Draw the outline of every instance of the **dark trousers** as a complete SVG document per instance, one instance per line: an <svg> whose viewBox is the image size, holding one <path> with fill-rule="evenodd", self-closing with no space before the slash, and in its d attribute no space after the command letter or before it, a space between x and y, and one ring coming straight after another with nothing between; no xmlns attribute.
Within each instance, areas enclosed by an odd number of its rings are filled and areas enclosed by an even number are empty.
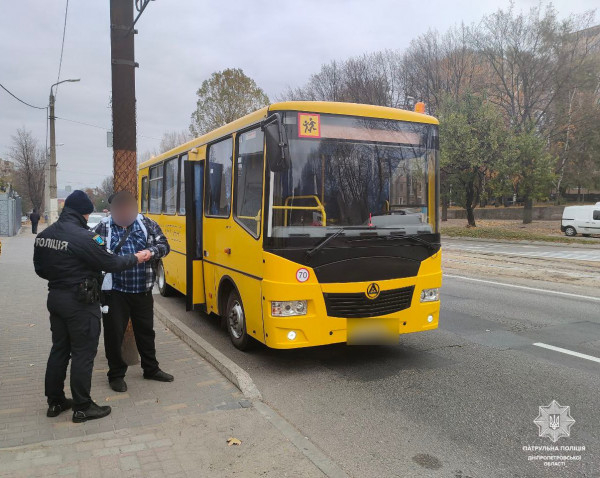
<svg viewBox="0 0 600 478"><path fill-rule="evenodd" d="M71 359L70 386L73 400L73 411L87 409L92 402L90 394L93 365L97 351L100 333L100 303L84 304L76 300L76 290L63 290L51 289L48 296L47 305L50 315L50 321L52 336L52 346L46 369L45 382L45 393L48 398L48 404L53 405L65 399L64 386L69 359Z"/></svg>
<svg viewBox="0 0 600 478"><path fill-rule="evenodd" d="M121 349L125 331L130 317L131 319L136 343L141 360L141 366L146 376L152 375L159 370L159 364L156 358L155 339L155 333L153 325L153 299L151 291L144 293L126 293L118 291L111 291L106 294L105 305L108 305L108 313L103 315L105 353L107 358L109 367L108 376L109 380L124 377L128 368L122 357Z"/></svg>
<svg viewBox="0 0 600 478"><path fill-rule="evenodd" d="M37 220L36 222L33 222L32 220L31 224L32 228L32 232L33 234L37 234L38 224Z"/></svg>

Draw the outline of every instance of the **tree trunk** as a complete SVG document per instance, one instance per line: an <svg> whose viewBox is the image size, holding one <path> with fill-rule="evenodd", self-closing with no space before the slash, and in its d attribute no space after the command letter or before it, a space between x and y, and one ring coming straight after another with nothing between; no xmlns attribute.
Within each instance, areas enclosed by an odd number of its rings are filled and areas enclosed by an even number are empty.
<svg viewBox="0 0 600 478"><path fill-rule="evenodd" d="M467 184L465 189L466 197L465 206L467 217L468 227L476 227L474 215L474 209L473 205L475 201L475 193L473 183Z"/></svg>
<svg viewBox="0 0 600 478"><path fill-rule="evenodd" d="M560 205L561 195L561 187L564 175L564 171L561 171L558 178L557 183L555 201L555 205Z"/></svg>
<svg viewBox="0 0 600 478"><path fill-rule="evenodd" d="M532 198L528 197L525 197L524 200L523 220L523 224L528 224L532 223L533 219L533 202Z"/></svg>
<svg viewBox="0 0 600 478"><path fill-rule="evenodd" d="M468 226L471 227L476 227L476 225L474 215L474 208L470 207L466 207Z"/></svg>
<svg viewBox="0 0 600 478"><path fill-rule="evenodd" d="M442 201L441 221L445 222L446 221L448 220L448 202L449 202L447 198L443 198Z"/></svg>

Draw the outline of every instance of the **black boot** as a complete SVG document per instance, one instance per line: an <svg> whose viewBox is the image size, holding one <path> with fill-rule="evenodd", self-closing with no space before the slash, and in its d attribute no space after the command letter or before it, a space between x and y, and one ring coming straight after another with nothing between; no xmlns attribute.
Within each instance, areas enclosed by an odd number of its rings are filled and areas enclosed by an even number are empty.
<svg viewBox="0 0 600 478"><path fill-rule="evenodd" d="M73 412L73 422L78 423L85 422L89 420L98 419L108 416L111 412L111 406L98 406L93 401L87 409Z"/></svg>
<svg viewBox="0 0 600 478"><path fill-rule="evenodd" d="M167 373L159 369L158 371L151 375L147 375L145 372L143 376L145 380L146 379L153 380L164 382L171 382L175 381L173 375Z"/></svg>
<svg viewBox="0 0 600 478"><path fill-rule="evenodd" d="M73 401L70 399L65 398L64 400L55 403L49 404L49 407L47 411L47 417L54 417L58 416L62 412L71 409Z"/></svg>
<svg viewBox="0 0 600 478"><path fill-rule="evenodd" d="M117 392L126 392L127 390L127 385L123 378L118 378L109 380L109 384L112 390L116 391Z"/></svg>

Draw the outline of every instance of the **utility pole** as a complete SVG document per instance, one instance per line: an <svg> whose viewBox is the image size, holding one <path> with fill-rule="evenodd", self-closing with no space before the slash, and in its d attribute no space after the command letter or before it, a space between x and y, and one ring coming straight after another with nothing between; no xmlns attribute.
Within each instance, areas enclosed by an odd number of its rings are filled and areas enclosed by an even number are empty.
<svg viewBox="0 0 600 478"><path fill-rule="evenodd" d="M135 61L134 52L134 36L136 32L133 28L134 0L110 0L112 88L113 151L113 165L114 191L127 190L137 197L136 122L135 73L135 68L139 66Z"/></svg>
<svg viewBox="0 0 600 478"><path fill-rule="evenodd" d="M51 224L55 222L58 218L57 181L56 168L57 170L56 151L55 124L55 98L53 88L58 85L65 82L79 82L79 79L68 79L57 82L50 87L49 108L50 136L50 159L48 167L48 194L47 199L49 200L46 206L48 214L48 223Z"/></svg>
<svg viewBox="0 0 600 478"><path fill-rule="evenodd" d="M45 218L47 218L46 223L49 224L50 204L50 168L49 153L46 145L45 152L44 150L46 163L45 163L44 186L44 204ZM49 121L49 108L46 108L46 120Z"/></svg>
<svg viewBox="0 0 600 478"><path fill-rule="evenodd" d="M48 189L49 193L48 216L48 220L49 224L55 223L58 218L57 187L57 181L56 170L57 166L56 159L55 119L55 99L52 86L50 91L49 110L50 132L50 160L48 168L48 176L49 184Z"/></svg>
<svg viewBox="0 0 600 478"><path fill-rule="evenodd" d="M134 49L134 36L137 32L133 27L150 0L144 0L134 21L134 0L110 0L111 61L112 79L113 165L114 191L127 190L137 198L136 116L135 79L135 70L139 65L135 62ZM130 319L125 333L122 348L123 360L129 365L133 365L139 362L138 354Z"/></svg>

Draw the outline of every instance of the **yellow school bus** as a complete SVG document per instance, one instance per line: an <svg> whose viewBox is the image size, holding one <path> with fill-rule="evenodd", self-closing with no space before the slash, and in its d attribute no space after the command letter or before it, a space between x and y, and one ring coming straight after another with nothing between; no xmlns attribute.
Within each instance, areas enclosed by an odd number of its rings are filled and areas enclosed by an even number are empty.
<svg viewBox="0 0 600 478"><path fill-rule="evenodd" d="M188 310L199 308L221 317L236 348L246 349L254 340L281 349L340 343L363 343L390 339L397 341L400 334L436 329L439 316L439 290L442 280L438 208L439 194L438 121L429 115L391 108L347 103L291 101L272 104L139 165L140 210L158 222L171 243L171 252L158 266L158 286L164 296L176 290L185 296Z"/></svg>

